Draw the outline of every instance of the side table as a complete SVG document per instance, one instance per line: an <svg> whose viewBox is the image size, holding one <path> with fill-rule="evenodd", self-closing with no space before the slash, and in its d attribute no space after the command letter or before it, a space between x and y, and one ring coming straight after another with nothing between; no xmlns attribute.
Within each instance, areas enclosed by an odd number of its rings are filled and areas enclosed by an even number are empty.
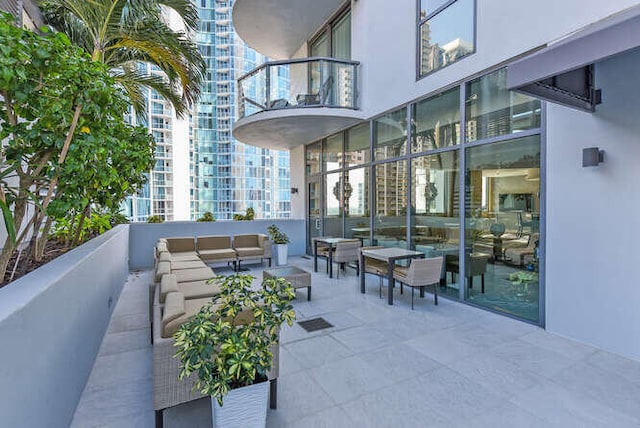
<svg viewBox="0 0 640 428"><path fill-rule="evenodd" d="M290 282L294 289L307 288L307 300L310 301L311 297L311 274L303 269L293 266L285 266L281 267L277 267L263 270L263 279L274 277L278 277L283 278Z"/></svg>

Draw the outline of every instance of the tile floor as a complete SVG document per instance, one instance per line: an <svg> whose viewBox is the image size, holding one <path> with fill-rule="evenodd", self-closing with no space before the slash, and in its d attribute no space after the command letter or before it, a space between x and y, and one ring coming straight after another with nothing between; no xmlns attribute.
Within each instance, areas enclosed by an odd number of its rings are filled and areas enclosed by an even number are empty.
<svg viewBox="0 0 640 428"><path fill-rule="evenodd" d="M444 299L435 307L431 295L416 300L416 310L410 311L410 294L400 296L398 289L392 308L378 298L378 278L367 277L367 294L360 294L356 273L349 269L339 280L327 278L320 261L320 272L312 276L312 301L306 302L306 292L300 291L294 304L299 320L322 316L335 327L309 334L296 324L282 329L278 408L268 412L268 427L592 427L640 427L640 363L547 333L540 328ZM73 427L153 427L153 412L151 402L151 355L146 301L149 272L131 274L119 301L96 363L75 415ZM312 260L291 257L290 263L312 272ZM260 277L260 265L253 265L252 272Z"/></svg>

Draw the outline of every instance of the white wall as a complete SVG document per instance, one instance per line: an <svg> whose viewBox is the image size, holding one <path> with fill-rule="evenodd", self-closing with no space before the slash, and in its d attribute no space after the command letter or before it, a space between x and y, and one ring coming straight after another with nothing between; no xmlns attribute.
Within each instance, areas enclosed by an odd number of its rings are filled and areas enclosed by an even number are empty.
<svg viewBox="0 0 640 428"><path fill-rule="evenodd" d="M189 180L190 176L189 163L189 126L188 119L179 119L175 116L175 112L172 108L173 116L173 130L172 134L173 142L172 146L173 154L173 202L174 220L178 221L185 220L190 220L190 184Z"/></svg>
<svg viewBox="0 0 640 428"><path fill-rule="evenodd" d="M477 52L416 82L416 0L366 0L352 3L352 58L361 62L361 106L366 117L370 117L427 94L489 68L541 45L555 40L588 24L631 6L638 4L637 0L539 0L533 5L530 1L516 0L477 0Z"/></svg>
<svg viewBox="0 0 640 428"><path fill-rule="evenodd" d="M638 224L640 209L640 89L636 83L640 72L640 53L636 52L605 61L596 67L596 83L603 92L603 104L598 106L595 114L584 113L554 105L547 105L547 187L546 326L549 331L589 343L640 361L640 281L638 277L640 230ZM604 164L597 167L581 168L582 148L597 146L606 151Z"/></svg>
<svg viewBox="0 0 640 428"><path fill-rule="evenodd" d="M305 199L306 195L305 178L305 169L306 161L304 155L304 146L303 146L290 150L290 183L292 188L297 188L299 193L291 194L291 219L306 219L306 203Z"/></svg>

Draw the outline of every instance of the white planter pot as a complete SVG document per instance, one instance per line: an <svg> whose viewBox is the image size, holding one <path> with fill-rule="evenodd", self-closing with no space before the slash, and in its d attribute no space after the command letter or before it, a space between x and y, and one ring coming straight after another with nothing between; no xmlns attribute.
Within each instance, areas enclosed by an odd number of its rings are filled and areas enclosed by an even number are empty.
<svg viewBox="0 0 640 428"><path fill-rule="evenodd" d="M276 262L276 266L280 266L285 265L287 264L288 250L288 245L286 244L274 244L273 247L275 252L276 258L275 257Z"/></svg>
<svg viewBox="0 0 640 428"><path fill-rule="evenodd" d="M215 428L264 428L266 424L267 408L269 396L269 381L259 383L236 389L231 390L228 395L223 398L223 406L220 406L215 398L211 396L211 403L213 426Z"/></svg>

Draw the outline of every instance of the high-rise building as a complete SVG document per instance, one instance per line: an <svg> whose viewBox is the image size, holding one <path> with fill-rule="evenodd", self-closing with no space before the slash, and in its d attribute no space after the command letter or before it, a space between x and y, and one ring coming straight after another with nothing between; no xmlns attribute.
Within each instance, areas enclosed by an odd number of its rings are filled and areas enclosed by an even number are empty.
<svg viewBox="0 0 640 428"><path fill-rule="evenodd" d="M236 78L265 61L265 57L248 48L236 34L231 23L232 0L205 0L198 4L199 22L194 37L207 65L199 102L193 106L188 120L178 120L169 103L160 99L154 91L149 91L146 123L156 139L156 163L148 184L135 196L128 199L124 213L134 221L144 221L151 215L158 215L167 221L195 219L210 211L216 219L231 219L234 213L240 213L251 207L259 218L285 218L290 216L289 153L247 146L232 138L232 126L236 116ZM280 91L284 91L289 76L279 76L282 82ZM248 88L255 91L260 88Z"/></svg>
<svg viewBox="0 0 640 428"><path fill-rule="evenodd" d="M245 145L236 141L232 136L232 125L236 118L236 81L240 76L264 62L265 58L246 46L235 32L231 20L232 0L204 0L198 4L199 22L195 39L206 62L207 68L200 99L193 111L190 136L190 178L191 218L196 219L206 212L212 212L216 219L231 219L234 213L242 213L248 208L253 208L257 217L268 218L290 217L289 168L288 153ZM285 81L288 76L279 76Z"/></svg>
<svg viewBox="0 0 640 428"><path fill-rule="evenodd" d="M130 123L147 126L156 143L154 168L149 174L149 180L137 194L126 200L124 214L133 221L146 221L149 216L154 215L160 216L164 221L181 220L189 219L188 200L185 196L188 192L188 168L187 121L176 117L175 112L170 103L163 98L158 92L152 89L147 89L145 94L146 102L146 114L129 115ZM160 69L154 66L140 64L141 71L151 74L161 73Z"/></svg>

